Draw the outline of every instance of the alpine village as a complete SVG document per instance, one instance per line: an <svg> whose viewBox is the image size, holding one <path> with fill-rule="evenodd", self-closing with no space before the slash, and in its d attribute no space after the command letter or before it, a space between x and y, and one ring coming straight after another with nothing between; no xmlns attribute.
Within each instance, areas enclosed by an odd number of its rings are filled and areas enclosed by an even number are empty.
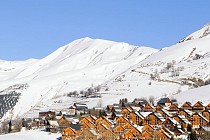
<svg viewBox="0 0 210 140"><path fill-rule="evenodd" d="M70 106L67 112L60 111L60 112L49 111L43 112L39 112L39 117L35 118L23 118L19 124L11 121L9 123L9 128L7 128L8 133L13 133L19 131L23 128L27 130L34 129L43 129L49 133L60 133L61 137L58 139L65 140L181 140L186 139L193 140L200 139L205 140L210 139L210 103L206 105L199 101L194 104L187 102L178 106L176 99L170 99L167 97L163 97L154 104L154 98L147 99L143 98L135 98L132 102L128 102L127 98L121 99L117 104L108 105L105 107L100 107L89 109L86 104L80 103L74 103L74 105Z"/></svg>

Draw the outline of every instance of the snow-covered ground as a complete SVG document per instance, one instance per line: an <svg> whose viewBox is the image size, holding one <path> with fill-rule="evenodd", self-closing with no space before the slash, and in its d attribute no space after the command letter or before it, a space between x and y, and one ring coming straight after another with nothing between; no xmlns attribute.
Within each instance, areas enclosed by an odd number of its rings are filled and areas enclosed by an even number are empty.
<svg viewBox="0 0 210 140"><path fill-rule="evenodd" d="M31 59L26 61L18 62L11 62L0 60L0 67L0 95L8 94L14 91L21 93L20 97L15 105L13 110L8 112L3 118L20 116L22 115L32 117L38 115L39 110L54 110L58 111L62 109L66 109L75 102L81 102L86 103L90 107L96 106L98 101L102 99L103 105L117 103L122 98L128 98L130 101L136 98L153 96L157 98L167 95L176 97L179 102L186 101L192 101L197 100L208 101L203 97L209 97L208 93L210 86L204 86L204 82L207 82L210 78L210 40L209 29L210 25L207 25L198 31L190 35L175 45L159 50L153 48L133 46L126 43L121 43L97 39L85 38L76 40L60 48L48 56L40 60ZM68 97L66 96L69 92L85 90L90 87L100 85L101 89L100 93L102 98L96 98ZM24 88L19 89L15 88L7 88L16 84L20 85L25 84Z"/></svg>
<svg viewBox="0 0 210 140"><path fill-rule="evenodd" d="M55 134L47 132L46 132L39 130L28 130L30 131L26 131L14 133L4 135L0 135L0 139L3 140L57 140L60 136L61 138L61 134Z"/></svg>

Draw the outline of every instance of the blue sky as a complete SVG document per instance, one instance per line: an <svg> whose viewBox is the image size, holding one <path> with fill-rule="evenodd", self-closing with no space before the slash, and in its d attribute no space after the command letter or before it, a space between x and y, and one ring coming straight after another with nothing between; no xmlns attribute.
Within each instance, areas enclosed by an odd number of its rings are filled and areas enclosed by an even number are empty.
<svg viewBox="0 0 210 140"><path fill-rule="evenodd" d="M147 46L155 48L160 48L169 46L174 44L184 37L197 30L209 22L210 22L210 7L209 9L210 1L208 0L137 0L106 0L102 1L94 0L30 0L2 0L0 3L0 59L7 60L22 60L30 58L43 58L60 47L76 39L86 37L103 39L122 42L126 42L130 44Z"/></svg>

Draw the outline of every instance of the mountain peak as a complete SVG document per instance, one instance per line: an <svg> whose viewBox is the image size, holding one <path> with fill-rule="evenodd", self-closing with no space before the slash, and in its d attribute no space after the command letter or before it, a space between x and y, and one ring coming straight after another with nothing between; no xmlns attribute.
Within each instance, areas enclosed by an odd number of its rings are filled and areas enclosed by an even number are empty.
<svg viewBox="0 0 210 140"><path fill-rule="evenodd" d="M183 39L178 42L180 43L185 42L186 41L198 39L205 38L210 38L210 23L207 24L202 27L202 28L197 31L196 31Z"/></svg>
<svg viewBox="0 0 210 140"><path fill-rule="evenodd" d="M210 22L205 25L203 26L206 27L206 26L210 27Z"/></svg>

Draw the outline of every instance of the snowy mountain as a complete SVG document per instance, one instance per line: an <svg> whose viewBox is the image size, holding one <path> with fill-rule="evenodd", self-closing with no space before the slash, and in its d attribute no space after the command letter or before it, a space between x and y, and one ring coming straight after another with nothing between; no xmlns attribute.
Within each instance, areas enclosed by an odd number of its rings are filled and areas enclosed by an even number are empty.
<svg viewBox="0 0 210 140"><path fill-rule="evenodd" d="M209 40L210 36L210 23L209 23L204 26L204 27L197 31L191 34L183 39L179 41L179 43L184 42L190 40L194 40L202 38L208 38Z"/></svg>
<svg viewBox="0 0 210 140"><path fill-rule="evenodd" d="M139 63L120 75L115 79L108 82L103 85L109 88L109 93L108 91L106 96L112 93L119 94L115 98L109 99L113 101L121 98L126 97L131 100L135 97L144 97L155 96L158 100L158 97L165 96L172 96L177 99L181 103L185 101L190 101L195 102L198 100L205 102L209 102L210 96L208 93L210 87L205 85L207 85L210 83L210 42L209 35L202 37L196 38L199 36L209 28L209 24L198 31L190 35L194 39L186 41L182 41L175 45L162 49L156 53L148 57ZM205 89L205 96L199 96L200 92L204 93L204 89ZM107 103L111 101L106 101ZM207 88L203 88L204 86ZM197 94L197 96L193 95Z"/></svg>
<svg viewBox="0 0 210 140"><path fill-rule="evenodd" d="M179 103L186 101L193 101L200 100L204 102L209 102L210 95L208 95L210 79L210 45L209 24L188 36L174 45L163 49L157 50L152 48L132 46L126 43L120 43L98 39L84 38L76 40L60 48L48 56L40 60L32 59L20 62L11 62L0 60L0 98L2 101L0 104L0 118L14 117L23 115L33 117L37 115L39 111L48 110L53 110L58 111L68 109L69 106L76 102L81 102L85 103L90 107L97 106L98 102L102 102L104 105L118 102L122 98L128 98L128 100L132 100L136 98L153 96L157 99L162 96L167 96L177 98Z"/></svg>
<svg viewBox="0 0 210 140"><path fill-rule="evenodd" d="M2 99L7 100L7 104L1 105L2 114L0 117L7 112L6 117L21 115L30 110L34 110L34 108L42 109L46 109L46 107L51 106L56 102L61 102L67 98L66 94L70 92L83 90L93 86L97 86L109 80L123 72L157 51L156 49L145 47L139 47L130 45L126 43L120 43L97 39L84 38L74 41L67 45L60 48L48 56L40 60L29 60L21 62L13 62L1 61L0 66L0 77L2 77L0 84L1 95ZM66 108L73 103L72 98L68 97ZM14 86L25 86L18 91L17 88L11 88ZM14 97L11 93L17 93L19 98ZM54 106L60 107L64 106L60 104Z"/></svg>

